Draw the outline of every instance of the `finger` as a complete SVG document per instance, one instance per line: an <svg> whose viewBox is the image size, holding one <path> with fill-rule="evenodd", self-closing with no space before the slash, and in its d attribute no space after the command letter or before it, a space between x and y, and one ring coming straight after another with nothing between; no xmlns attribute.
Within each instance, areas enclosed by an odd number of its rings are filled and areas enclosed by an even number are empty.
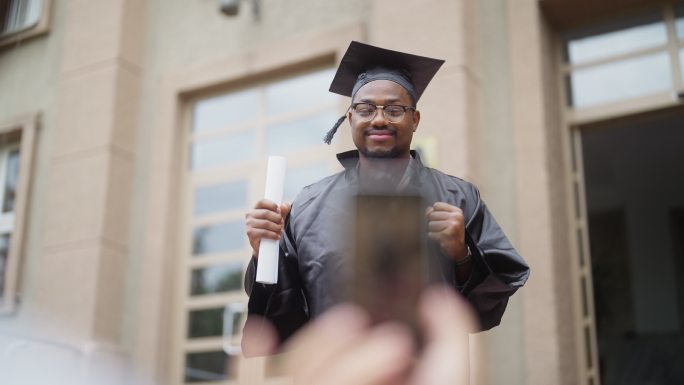
<svg viewBox="0 0 684 385"><path fill-rule="evenodd" d="M451 205L447 203L443 202L436 202L433 206L434 210L437 211L451 211L449 212L458 211L462 211L459 207Z"/></svg>
<svg viewBox="0 0 684 385"><path fill-rule="evenodd" d="M339 305L327 312L296 334L286 345L285 349L292 350L285 361L286 371L294 375L298 383L306 384L313 383L315 378L322 376L331 364L335 362L335 357L348 349L360 340L369 322L367 316L357 308L350 305Z"/></svg>
<svg viewBox="0 0 684 385"><path fill-rule="evenodd" d="M411 384L436 384L451 383L463 385L468 384L469 374L469 356L468 333L475 330L474 314L468 303L461 298L450 288L444 286L430 289L421 297L419 308L420 317L424 327L426 339L426 345L422 355L413 373Z"/></svg>
<svg viewBox="0 0 684 385"><path fill-rule="evenodd" d="M331 385L345 385L349 384L374 385L387 384L391 379L395 379L407 370L411 362L413 347L409 331L403 326L396 324L386 324L376 328L348 352L337 359L328 375L328 382L322 382Z"/></svg>
<svg viewBox="0 0 684 385"><path fill-rule="evenodd" d="M268 230L251 228L247 230L247 234L250 240L259 241L263 239L279 240L281 236L280 237L280 232L275 232Z"/></svg>
<svg viewBox="0 0 684 385"><path fill-rule="evenodd" d="M250 239L250 244L253 250L252 252L252 256L256 258L258 261L258 254L260 246L260 239Z"/></svg>
<svg viewBox="0 0 684 385"><path fill-rule="evenodd" d="M333 307L324 313L313 322L309 323L306 328L300 333L295 334L291 340L294 345L298 344L303 346L307 346L311 345L315 342L323 342L318 337L330 333L332 338L341 333L331 333L337 330L344 330L348 332L359 331L363 330L369 325L369 319L361 309L356 306L348 304L341 304Z"/></svg>
<svg viewBox="0 0 684 385"><path fill-rule="evenodd" d="M428 218L433 211L434 211L433 207L429 206L426 209L426 216L428 216Z"/></svg>
<svg viewBox="0 0 684 385"><path fill-rule="evenodd" d="M265 199L261 199L263 200L258 201L255 206L254 208L257 209L264 209L269 210L275 212L277 212L278 208L278 206L275 202Z"/></svg>
<svg viewBox="0 0 684 385"><path fill-rule="evenodd" d="M425 326L427 341L438 341L439 337L463 334L476 331L476 318L472 305L450 287L442 285L429 288L421 297L419 305L419 311L421 320Z"/></svg>
<svg viewBox="0 0 684 385"><path fill-rule="evenodd" d="M458 212L448 211L433 211L428 217L429 220L434 221L445 220L454 219L456 220L463 217Z"/></svg>
<svg viewBox="0 0 684 385"><path fill-rule="evenodd" d="M281 223L275 223L269 220L259 219L253 218L249 218L246 222L247 229L267 230L274 232L278 234L282 231L283 227Z"/></svg>
<svg viewBox="0 0 684 385"><path fill-rule="evenodd" d="M275 223L281 223L283 217L278 213L274 211L263 209L255 209L246 215L246 219L252 218L268 220Z"/></svg>
<svg viewBox="0 0 684 385"><path fill-rule="evenodd" d="M291 206L292 205L288 203L284 203L280 205L280 213L282 218L287 219L287 217L289 214Z"/></svg>
<svg viewBox="0 0 684 385"><path fill-rule="evenodd" d="M447 230L452 227L455 227L459 224L455 221L451 220L447 220L443 221L430 221L428 224L428 230L431 232L439 232Z"/></svg>

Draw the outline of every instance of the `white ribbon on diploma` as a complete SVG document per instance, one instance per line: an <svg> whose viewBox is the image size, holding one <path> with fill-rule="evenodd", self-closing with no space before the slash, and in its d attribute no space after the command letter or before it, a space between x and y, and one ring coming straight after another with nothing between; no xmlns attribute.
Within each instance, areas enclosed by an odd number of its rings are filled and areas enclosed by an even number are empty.
<svg viewBox="0 0 684 385"><path fill-rule="evenodd" d="M262 239L260 243L256 277L257 282L265 284L277 284L278 272L279 241L270 239ZM264 198L273 202L279 205L282 203L283 195L285 174L287 162L285 158L280 156L269 156L268 161L266 180L266 185Z"/></svg>

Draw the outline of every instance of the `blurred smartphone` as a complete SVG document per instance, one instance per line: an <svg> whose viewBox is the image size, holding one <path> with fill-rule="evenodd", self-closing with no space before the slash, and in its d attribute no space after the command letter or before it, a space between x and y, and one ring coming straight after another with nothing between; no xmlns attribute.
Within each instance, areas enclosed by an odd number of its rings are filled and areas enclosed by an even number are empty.
<svg viewBox="0 0 684 385"><path fill-rule="evenodd" d="M426 247L427 231L423 200L418 196L358 195L355 199L355 250L353 262L353 300L367 310L373 322L400 321L410 326L414 330L418 343L421 339L417 317L417 304L419 296L426 286L428 273Z"/></svg>

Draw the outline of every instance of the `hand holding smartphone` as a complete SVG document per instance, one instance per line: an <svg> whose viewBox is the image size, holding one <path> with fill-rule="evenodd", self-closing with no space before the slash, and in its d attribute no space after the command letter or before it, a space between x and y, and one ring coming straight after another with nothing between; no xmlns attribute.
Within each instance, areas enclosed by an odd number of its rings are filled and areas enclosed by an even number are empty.
<svg viewBox="0 0 684 385"><path fill-rule="evenodd" d="M352 292L353 300L369 313L373 322L399 321L406 324L414 330L418 341L422 340L418 332L417 305L421 293L427 286L428 274L426 247L427 230L424 215L424 204L421 196L389 195L358 195L355 200L354 238L355 242L353 263Z"/></svg>

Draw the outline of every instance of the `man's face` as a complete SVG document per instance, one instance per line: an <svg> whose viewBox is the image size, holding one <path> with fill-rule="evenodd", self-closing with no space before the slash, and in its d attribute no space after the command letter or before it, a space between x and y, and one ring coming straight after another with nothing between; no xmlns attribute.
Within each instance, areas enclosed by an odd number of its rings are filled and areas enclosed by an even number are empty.
<svg viewBox="0 0 684 385"><path fill-rule="evenodd" d="M369 121L358 116L351 110L348 116L352 130L352 138L361 155L368 158L410 158L410 146L413 133L417 128L420 118L419 111L407 110L400 122L392 123L385 118L382 110L379 108L374 118ZM412 99L406 90L397 83L387 80L377 80L369 83L360 88L355 95L351 103L369 103L382 106L395 105L412 106Z"/></svg>

